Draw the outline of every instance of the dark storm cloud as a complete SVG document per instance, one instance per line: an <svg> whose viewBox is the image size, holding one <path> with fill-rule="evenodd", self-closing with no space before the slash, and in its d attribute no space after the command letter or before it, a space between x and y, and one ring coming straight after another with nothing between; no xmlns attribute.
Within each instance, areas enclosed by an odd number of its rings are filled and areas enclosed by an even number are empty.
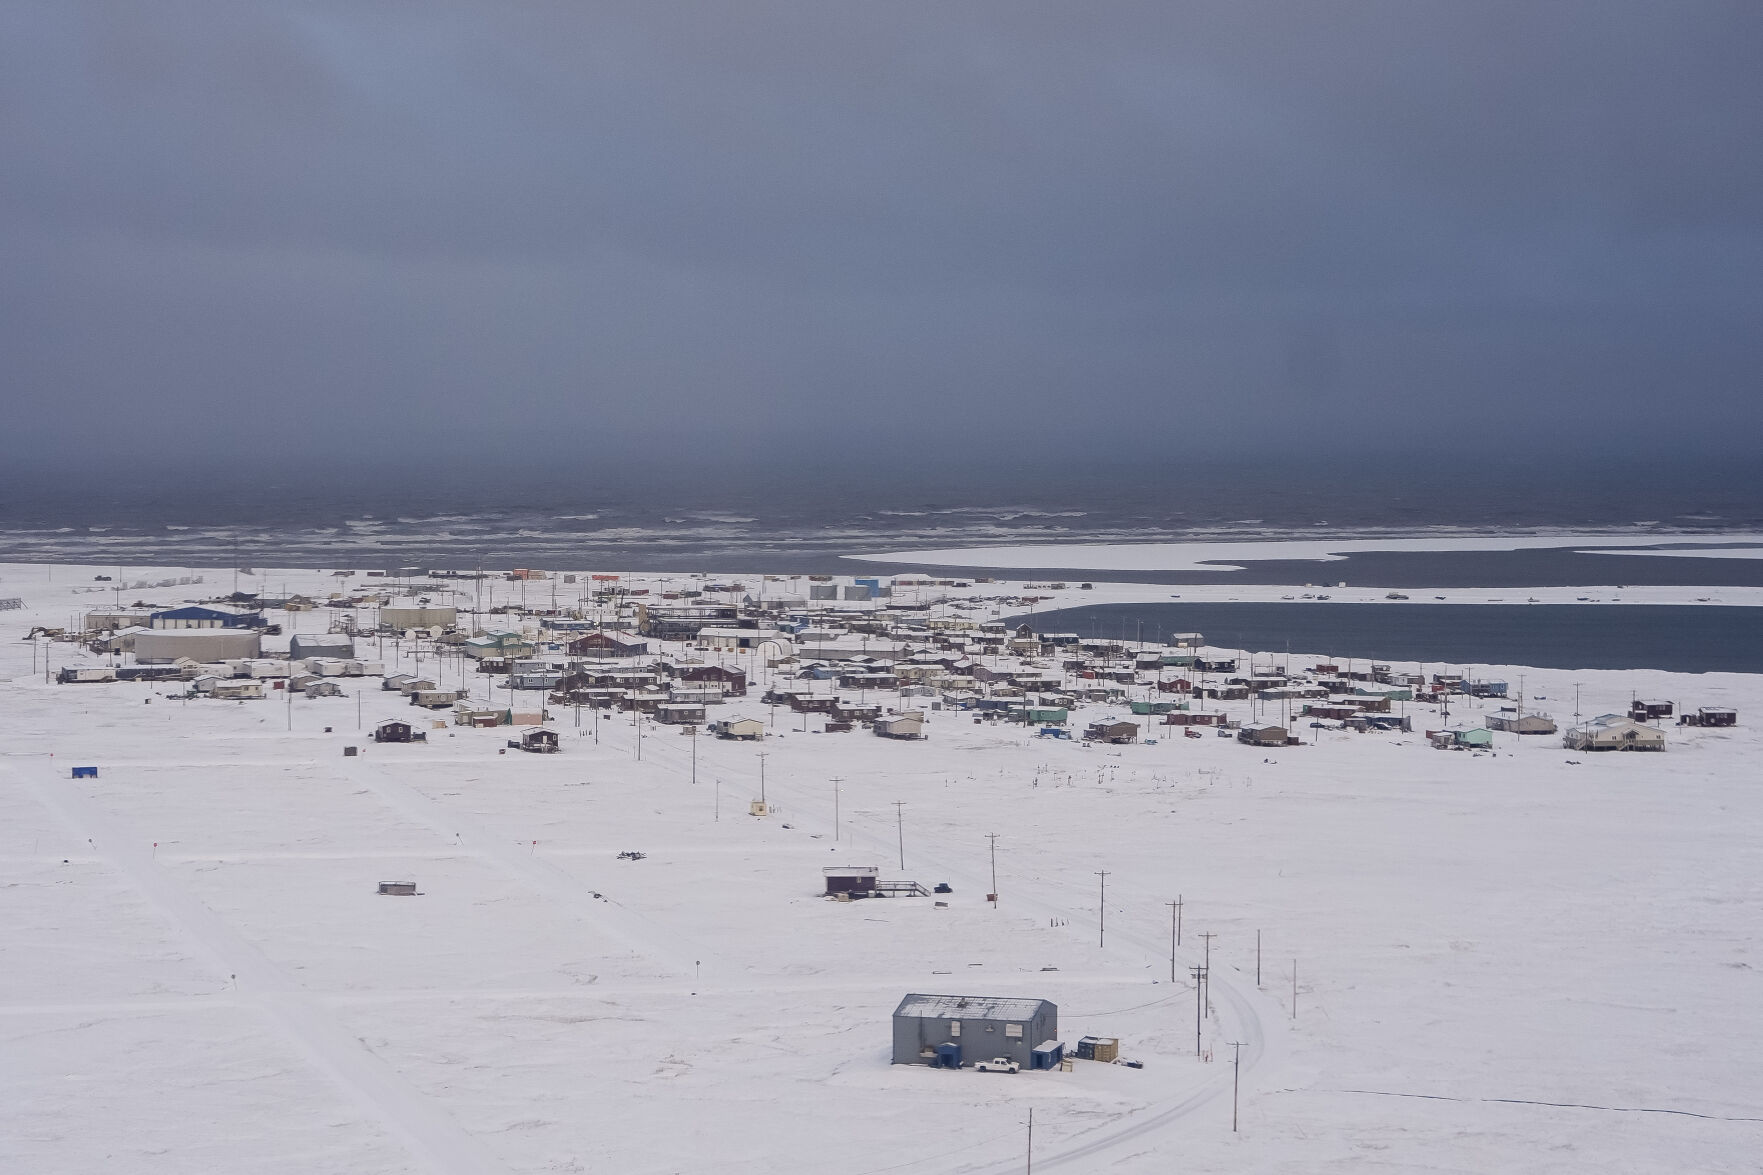
<svg viewBox="0 0 1763 1175"><path fill-rule="evenodd" d="M555 462L593 446L622 456L797 454L872 462L957 453L987 434L1024 455L1457 452L1467 440L1507 452L1558 444L1731 453L1755 446L1763 281L1763 6L1712 3L912 5L94 4L17 2L0 7L0 365L8 396L4 454L16 463L71 454L299 462L362 455L396 437L395 458Z"/></svg>

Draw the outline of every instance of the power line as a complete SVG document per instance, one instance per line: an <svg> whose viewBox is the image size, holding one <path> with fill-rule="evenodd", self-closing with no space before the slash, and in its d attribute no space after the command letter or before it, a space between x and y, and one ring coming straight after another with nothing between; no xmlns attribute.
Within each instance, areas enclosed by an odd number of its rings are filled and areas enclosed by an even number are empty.
<svg viewBox="0 0 1763 1175"><path fill-rule="evenodd" d="M1098 945L1101 949L1105 943L1105 911L1106 877L1109 875L1108 871L1098 871L1096 875L1100 878L1099 917L1099 937Z"/></svg>

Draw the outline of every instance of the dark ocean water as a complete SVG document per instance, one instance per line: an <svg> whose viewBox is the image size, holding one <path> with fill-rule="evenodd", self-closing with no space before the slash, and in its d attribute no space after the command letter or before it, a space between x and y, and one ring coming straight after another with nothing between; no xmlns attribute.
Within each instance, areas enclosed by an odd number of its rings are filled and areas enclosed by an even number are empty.
<svg viewBox="0 0 1763 1175"><path fill-rule="evenodd" d="M0 560L206 566L246 563L274 566L503 568L521 566L670 571L890 572L902 566L854 562L844 556L898 550L1073 541L1114 542L1583 531L1704 535L1763 530L1763 478L1678 466L1650 474L1600 467L1506 476L1442 477L1436 470L1229 469L1093 467L1063 472L1038 469L930 470L908 476L771 462L752 475L693 478L690 463L656 465L593 482L586 457L581 471L486 476L484 469L430 469L393 476L315 471L299 478L190 464L118 478L93 469L12 481L0 470ZM1756 561L1665 559L1528 551L1499 554L1358 555L1343 563L1262 563L1231 580L1298 584L1326 579L1396 587L1628 583L1755 584L1762 568ZM1217 574L1106 574L1106 578L1178 583L1219 581ZM1070 577L1071 569L1010 573L1012 578Z"/></svg>
<svg viewBox="0 0 1763 1175"><path fill-rule="evenodd" d="M1209 645L1253 651L1430 664L1439 667L1469 663L1572 669L1659 669L1683 672L1763 672L1763 607L1620 605L1464 605L1421 603L1167 603L1072 608L1017 618L1037 631L1148 640L1172 632L1201 632Z"/></svg>

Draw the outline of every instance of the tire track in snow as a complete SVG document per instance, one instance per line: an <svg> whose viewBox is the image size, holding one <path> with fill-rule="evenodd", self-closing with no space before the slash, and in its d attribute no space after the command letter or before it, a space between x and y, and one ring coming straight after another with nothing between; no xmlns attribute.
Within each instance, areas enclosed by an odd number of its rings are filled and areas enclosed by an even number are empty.
<svg viewBox="0 0 1763 1175"><path fill-rule="evenodd" d="M351 1100L405 1146L421 1166L444 1175L490 1175L507 1170L480 1141L465 1130L447 1111L409 1084L394 1069L343 1028L336 1018L266 955L155 864L143 838L133 838L114 824L103 807L72 788L60 786L45 768L29 771L29 782L40 803L178 927L224 973L235 977L238 991L227 995L229 1004L247 1004L259 1010L312 1066L329 1077Z"/></svg>

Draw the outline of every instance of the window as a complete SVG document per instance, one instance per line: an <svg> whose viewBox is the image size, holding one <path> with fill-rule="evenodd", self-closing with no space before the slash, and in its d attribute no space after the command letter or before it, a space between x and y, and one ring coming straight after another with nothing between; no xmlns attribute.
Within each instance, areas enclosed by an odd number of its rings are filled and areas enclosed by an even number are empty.
<svg viewBox="0 0 1763 1175"><path fill-rule="evenodd" d="M949 1023L949 1035L952 1037L959 1037L961 1034L961 1021L952 1019Z"/></svg>
<svg viewBox="0 0 1763 1175"><path fill-rule="evenodd" d="M1009 1038L1016 1038L1020 1039L1023 1035L1023 1026L1020 1024L1007 1024L1005 1027L1005 1035Z"/></svg>

